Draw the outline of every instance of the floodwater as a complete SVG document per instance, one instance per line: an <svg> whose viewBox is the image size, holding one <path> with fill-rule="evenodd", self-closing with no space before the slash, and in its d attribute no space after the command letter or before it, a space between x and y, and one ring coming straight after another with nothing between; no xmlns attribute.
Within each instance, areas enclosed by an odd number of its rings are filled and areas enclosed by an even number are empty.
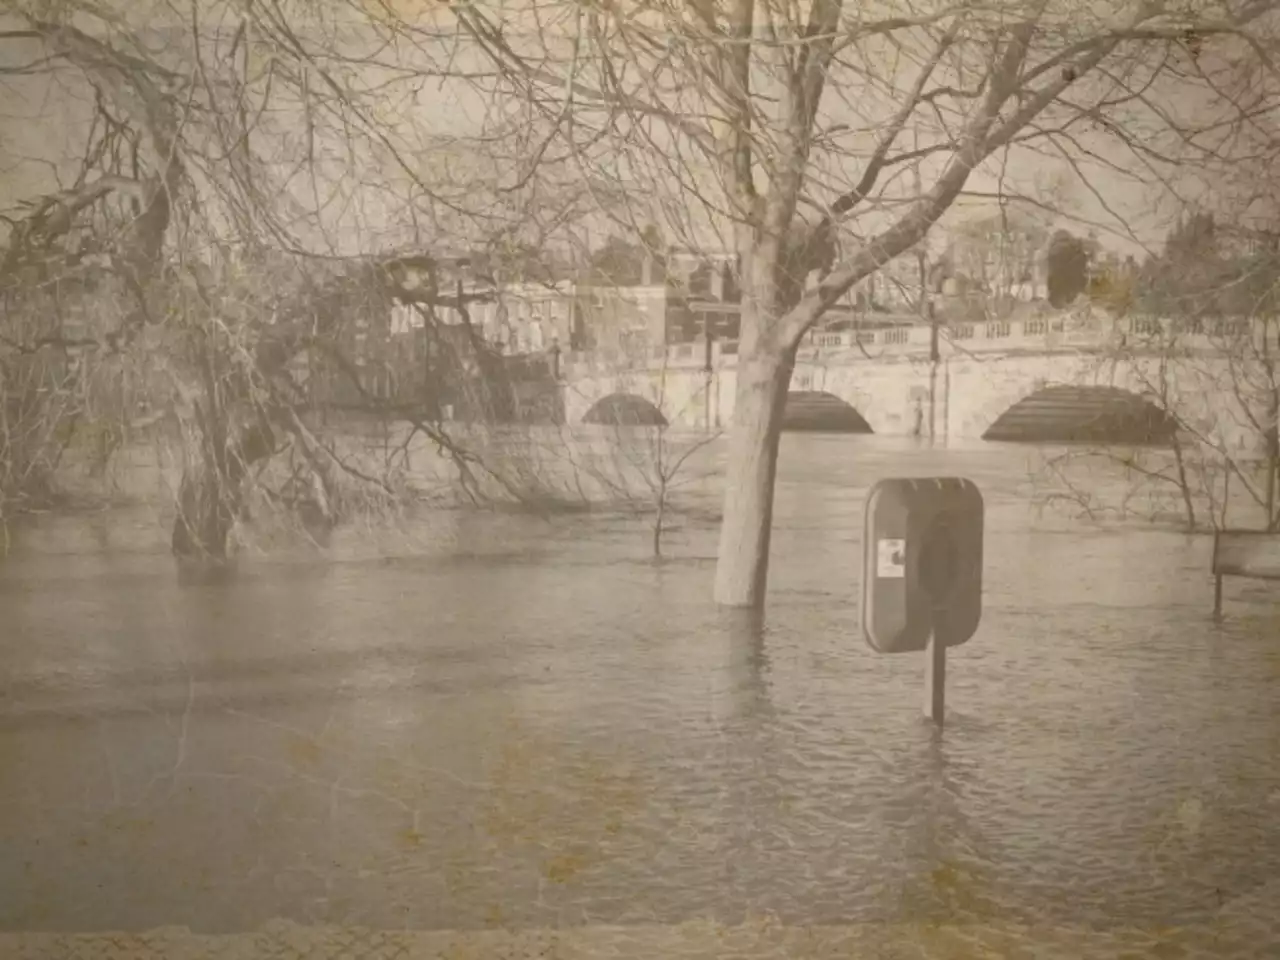
<svg viewBox="0 0 1280 960"><path fill-rule="evenodd" d="M727 924L766 914L793 925L997 918L1088 926L1192 924L1280 879L1280 598L1268 584L1228 583L1226 620L1212 622L1208 540L1142 527L1103 530L1033 508L1025 447L932 451L866 436L789 436L784 440L769 611L761 627L710 603L716 530L707 515L677 516L664 563L651 562L644 518L451 513L422 518L417 548L373 556L350 535L329 556L249 556L233 581L180 586L166 552L166 530L145 510L38 519L16 531L0 586L0 930L136 930L177 925L211 933L254 929L266 921L422 929L678 923L710 917ZM975 638L950 654L948 726L939 738L920 721L924 657L875 655L859 632L860 537L865 490L876 478L891 474L971 476L988 499L984 620Z"/></svg>

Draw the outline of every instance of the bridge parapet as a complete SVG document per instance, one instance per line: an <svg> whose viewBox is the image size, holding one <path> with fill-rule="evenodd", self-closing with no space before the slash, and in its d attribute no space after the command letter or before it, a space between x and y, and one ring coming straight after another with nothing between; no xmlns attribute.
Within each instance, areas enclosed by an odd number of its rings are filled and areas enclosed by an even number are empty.
<svg viewBox="0 0 1280 960"><path fill-rule="evenodd" d="M1102 314L1082 319L1060 315L1013 320L947 324L940 326L939 349L942 355L1130 350L1146 354L1176 347L1181 352L1217 354L1250 322L1226 317L1195 323L1148 317L1113 318ZM575 352L564 356L568 376L583 376L623 370L653 370L665 367L673 372L736 366L737 341L699 341L625 353L617 351ZM932 332L927 324L872 330L818 331L807 334L801 348L805 360L828 356L856 361L928 356ZM1280 326L1253 323L1255 341L1268 336L1273 347L1280 346Z"/></svg>
<svg viewBox="0 0 1280 960"><path fill-rule="evenodd" d="M947 324L939 326L939 347L941 352L1003 352L1020 349L1051 350L1066 347L1100 347L1115 339L1116 330L1099 324L1073 327L1061 317L1021 320L973 322ZM829 351L855 351L860 354L871 354L873 349L875 358L928 354L932 337L931 327L923 325L871 330L827 331L810 333L806 338L806 346Z"/></svg>
<svg viewBox="0 0 1280 960"><path fill-rule="evenodd" d="M1004 352L1022 350L1098 349L1118 340L1126 331L1119 323L1108 328L1099 324L1073 329L1061 318L1036 318L1019 321L996 321L947 325L940 329L940 350L946 353ZM665 366L673 371L736 366L737 341L713 341L709 346L702 341L628 352L616 351L576 352L566 355L566 373L583 376L606 371L653 369ZM850 359L886 359L929 354L932 331L926 325L872 330L820 331L807 334L803 346L807 357L817 353L833 355L848 354Z"/></svg>

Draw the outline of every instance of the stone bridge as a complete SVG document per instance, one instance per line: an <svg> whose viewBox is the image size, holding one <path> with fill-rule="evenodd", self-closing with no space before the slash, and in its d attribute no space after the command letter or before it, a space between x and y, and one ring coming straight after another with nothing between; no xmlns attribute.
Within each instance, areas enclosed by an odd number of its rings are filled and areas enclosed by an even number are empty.
<svg viewBox="0 0 1280 960"><path fill-rule="evenodd" d="M930 330L928 326L810 335L798 353L787 407L842 408L849 432L928 436L931 412L934 436L944 440L1089 440L1129 442L1138 421L1147 430L1172 430L1171 412L1199 440L1240 455L1257 454L1263 442L1259 428L1262 400L1252 396L1241 361L1219 334L1179 335L1177 353L1170 348L1168 325L1155 320L1068 319L1059 317L943 327L937 363L930 362ZM685 344L630 358L568 354L561 365L566 421L665 423L688 428L717 429L731 422L736 386L736 343ZM1063 427L1087 422L1103 433L1079 437ZM1121 432L1106 436L1109 423Z"/></svg>

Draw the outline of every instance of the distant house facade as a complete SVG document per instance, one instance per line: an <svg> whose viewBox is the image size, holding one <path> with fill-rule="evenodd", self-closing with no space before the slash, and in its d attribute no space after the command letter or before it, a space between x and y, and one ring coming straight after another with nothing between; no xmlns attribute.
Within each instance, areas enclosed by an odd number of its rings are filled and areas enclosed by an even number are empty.
<svg viewBox="0 0 1280 960"><path fill-rule="evenodd" d="M572 277L520 279L500 284L458 268L450 273L442 300L431 309L432 323L425 323L422 306L409 302L393 303L386 317L361 317L351 325L347 350L379 395L402 394L408 385L427 377L433 351L482 351L497 357L546 360L557 351L585 351L640 358L661 347L710 341L734 341L739 338L742 295L736 253L667 248L660 253L617 242L607 245L592 266ZM856 286L844 301L825 312L818 330L875 329L921 322L918 263L905 256ZM935 268L928 279L931 300L946 300ZM465 313L447 302L460 293L467 302Z"/></svg>
<svg viewBox="0 0 1280 960"><path fill-rule="evenodd" d="M736 254L725 252L670 250L661 258L649 258L636 272L639 281L624 285L588 282L579 287L586 349L637 356L651 348L710 341L737 341L740 333L742 295ZM884 272L866 279L847 296L846 301L827 310L817 330L877 329L921 322L918 279L914 289L908 289L906 281L917 266L895 261L893 273Z"/></svg>
<svg viewBox="0 0 1280 960"><path fill-rule="evenodd" d="M574 348L638 356L654 348L693 341L709 335L714 339L737 339L740 296L736 281L736 257L730 254L670 250L661 256L642 256L632 272L615 269L611 274L589 273L577 290L582 332ZM625 282L616 282L622 273Z"/></svg>
<svg viewBox="0 0 1280 960"><path fill-rule="evenodd" d="M741 290L738 279L738 259L736 255L722 252L708 253L681 251L671 256L672 265L667 276L667 310L664 319L664 340L667 345L686 343L707 339L720 341L738 339L740 326Z"/></svg>
<svg viewBox="0 0 1280 960"><path fill-rule="evenodd" d="M580 342L581 349L637 356L665 341L666 329L667 289L661 284L646 284L622 287L591 284L578 288L577 304L583 319L583 336Z"/></svg>
<svg viewBox="0 0 1280 960"><path fill-rule="evenodd" d="M492 284L472 273L469 258L455 257L396 264L393 274L334 301L333 312L342 318L325 337L290 365L295 379L304 384L314 403L324 406L357 407L387 401L424 408L458 401L449 397L467 381L486 375L488 347L481 333L467 320L475 306L494 299Z"/></svg>
<svg viewBox="0 0 1280 960"><path fill-rule="evenodd" d="M477 303L471 309L472 323L498 352L507 355L541 354L558 344L562 349L575 349L585 336L583 318L576 284L569 280L549 282L523 281L497 287L493 302Z"/></svg>

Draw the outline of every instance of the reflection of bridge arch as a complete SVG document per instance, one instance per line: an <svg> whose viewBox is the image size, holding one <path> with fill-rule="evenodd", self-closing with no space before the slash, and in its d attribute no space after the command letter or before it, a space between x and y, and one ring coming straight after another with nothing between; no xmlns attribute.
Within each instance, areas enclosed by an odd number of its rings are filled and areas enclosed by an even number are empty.
<svg viewBox="0 0 1280 960"><path fill-rule="evenodd" d="M1171 442L1177 431L1177 423L1164 409L1137 393L1115 386L1062 384L1041 387L1008 407L982 435L982 439L992 441L1039 443L1089 443L1164 446Z"/></svg>
<svg viewBox="0 0 1280 960"><path fill-rule="evenodd" d="M826 391L803 390L789 392L787 399L783 422L783 430L792 431L868 434L874 433L872 427L858 410L840 397Z"/></svg>
<svg viewBox="0 0 1280 960"><path fill-rule="evenodd" d="M620 426L668 426L668 421L659 408L648 400L632 394L617 392L604 397L592 405L582 419L582 423Z"/></svg>

